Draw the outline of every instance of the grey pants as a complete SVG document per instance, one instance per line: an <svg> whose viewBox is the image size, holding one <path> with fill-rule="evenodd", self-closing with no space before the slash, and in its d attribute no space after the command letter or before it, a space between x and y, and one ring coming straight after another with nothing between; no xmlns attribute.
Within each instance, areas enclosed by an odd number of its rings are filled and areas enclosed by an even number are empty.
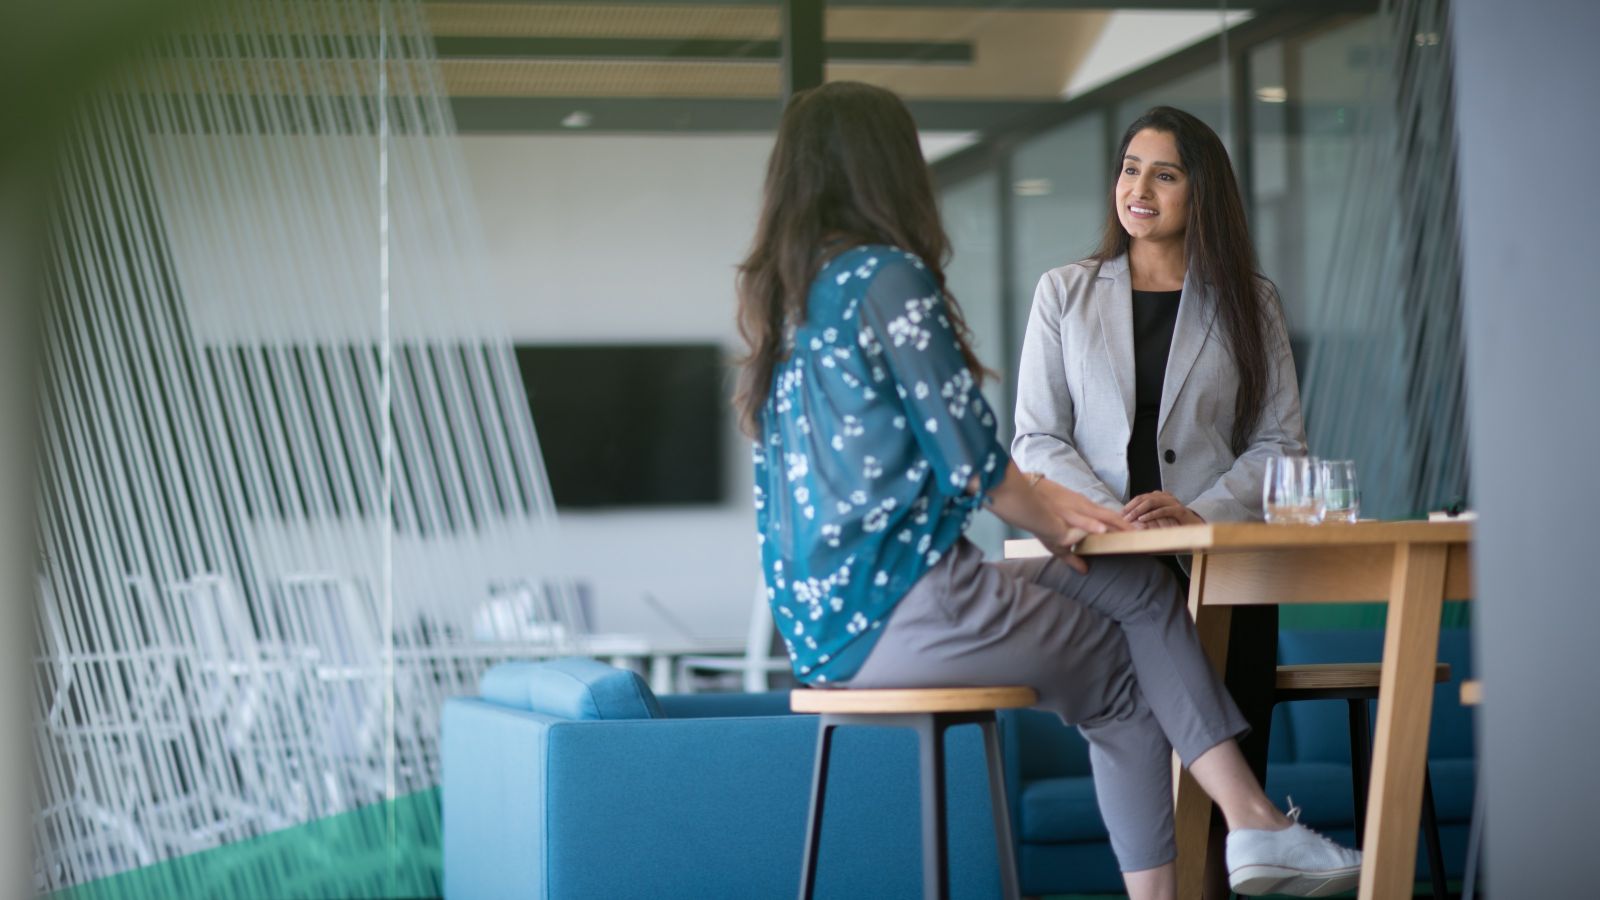
<svg viewBox="0 0 1600 900"><path fill-rule="evenodd" d="M1246 723L1202 651L1175 578L1162 562L1150 557L1103 557L1091 559L1085 576L1051 557L986 564L979 550L963 539L899 601L875 646L848 688L1027 685L1039 692L1038 707L1078 727L1088 742L1098 801L1122 872L1158 867L1175 859L1170 754L1175 748L1185 766L1209 749L1248 730Z"/></svg>

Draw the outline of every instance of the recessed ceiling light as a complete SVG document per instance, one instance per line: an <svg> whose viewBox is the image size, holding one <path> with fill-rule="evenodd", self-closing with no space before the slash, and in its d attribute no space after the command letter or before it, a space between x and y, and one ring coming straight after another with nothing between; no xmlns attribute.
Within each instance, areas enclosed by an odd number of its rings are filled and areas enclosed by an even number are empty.
<svg viewBox="0 0 1600 900"><path fill-rule="evenodd" d="M570 113L562 119L561 125L566 128L574 129L587 128L592 122L592 115L585 111L577 110Z"/></svg>
<svg viewBox="0 0 1600 900"><path fill-rule="evenodd" d="M1021 179L1014 182L1013 191L1016 196L1029 197L1046 196L1053 192L1053 182L1046 178L1033 178L1031 179Z"/></svg>
<svg viewBox="0 0 1600 900"><path fill-rule="evenodd" d="M1287 89L1283 86L1265 86L1257 89L1255 93L1256 97L1260 102L1271 103L1285 103L1287 100Z"/></svg>

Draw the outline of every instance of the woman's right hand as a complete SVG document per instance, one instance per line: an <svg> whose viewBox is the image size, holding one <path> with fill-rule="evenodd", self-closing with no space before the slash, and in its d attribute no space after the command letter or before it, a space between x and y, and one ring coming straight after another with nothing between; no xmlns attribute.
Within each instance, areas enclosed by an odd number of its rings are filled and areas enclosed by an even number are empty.
<svg viewBox="0 0 1600 900"><path fill-rule="evenodd" d="M1064 520L1066 525L1090 534L1099 534L1115 531L1133 531L1133 524L1117 510L1101 506L1083 495L1046 478L1041 478L1033 485L1036 492L1051 511Z"/></svg>
<svg viewBox="0 0 1600 900"><path fill-rule="evenodd" d="M1070 526L1064 519L1058 519L1060 526L1054 533L1036 535L1047 550L1053 555L1081 574L1087 574L1088 568L1087 562L1075 552L1076 545L1087 536L1088 532L1083 529Z"/></svg>

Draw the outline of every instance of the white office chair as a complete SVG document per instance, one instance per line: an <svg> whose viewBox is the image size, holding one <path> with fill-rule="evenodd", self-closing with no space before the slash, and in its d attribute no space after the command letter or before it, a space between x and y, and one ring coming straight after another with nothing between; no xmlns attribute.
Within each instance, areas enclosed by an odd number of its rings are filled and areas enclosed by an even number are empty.
<svg viewBox="0 0 1600 900"><path fill-rule="evenodd" d="M790 673L791 665L787 658L772 658L771 651L774 626L764 578L758 576L747 636L745 651L742 656L687 656L679 659L676 682L680 690L693 693L698 685L693 676L697 674L724 675L738 674L742 676L742 689L746 692L764 692L770 689L769 675Z"/></svg>

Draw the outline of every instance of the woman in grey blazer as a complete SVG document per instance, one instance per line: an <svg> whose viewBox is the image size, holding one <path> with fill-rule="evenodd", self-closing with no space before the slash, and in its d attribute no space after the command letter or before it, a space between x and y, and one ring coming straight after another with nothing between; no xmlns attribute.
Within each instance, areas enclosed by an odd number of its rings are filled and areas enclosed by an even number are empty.
<svg viewBox="0 0 1600 900"><path fill-rule="evenodd" d="M1103 240L1091 258L1044 273L1036 290L1021 357L1013 455L1020 467L1121 511L1138 527L1260 519L1265 460L1278 453L1306 452L1298 389L1283 315L1273 285L1257 273L1242 203L1225 150L1211 128L1183 111L1157 106L1130 126L1118 157L1120 166Z"/></svg>
<svg viewBox="0 0 1600 900"><path fill-rule="evenodd" d="M1189 113L1157 106L1127 128L1116 156L1118 170L1102 241L1090 259L1045 272L1035 293L1020 364L1013 458L1020 468L1034 474L1046 495L1064 488L1119 511L1137 528L1261 518L1264 462L1277 453L1305 452L1305 438L1290 343L1275 288L1257 272L1242 201L1225 149L1213 131ZM1261 833L1235 828L1226 844L1231 887L1246 894L1309 888L1318 892L1353 885L1358 870L1354 864L1316 884L1251 864L1248 843ZM1236 615L1230 649L1229 672L1270 673L1275 661L1276 609L1264 607ZM1264 725L1270 715L1272 678L1246 677L1235 700L1250 721ZM1264 768L1267 732L1259 727L1241 745L1259 775ZM1231 741L1220 748L1231 757Z"/></svg>

